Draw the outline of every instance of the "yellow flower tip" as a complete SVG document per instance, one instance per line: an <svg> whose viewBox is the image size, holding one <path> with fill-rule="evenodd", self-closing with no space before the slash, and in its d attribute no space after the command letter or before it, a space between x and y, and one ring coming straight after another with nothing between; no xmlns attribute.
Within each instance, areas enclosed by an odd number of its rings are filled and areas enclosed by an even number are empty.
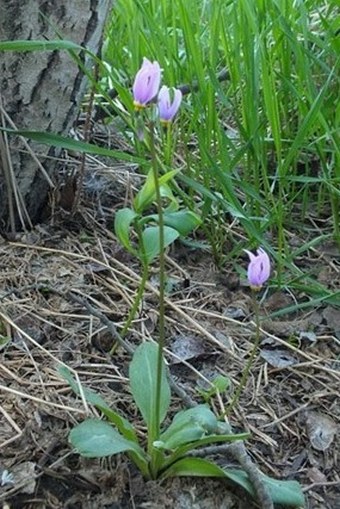
<svg viewBox="0 0 340 509"><path fill-rule="evenodd" d="M140 111L144 109L145 109L145 105L142 104L137 101L134 101L134 107L135 111Z"/></svg>
<svg viewBox="0 0 340 509"><path fill-rule="evenodd" d="M160 122L163 127L168 128L171 126L172 121L170 120L165 120L161 119Z"/></svg>
<svg viewBox="0 0 340 509"><path fill-rule="evenodd" d="M250 285L251 290L257 292L258 292L262 289L262 285L254 286L255 285Z"/></svg>

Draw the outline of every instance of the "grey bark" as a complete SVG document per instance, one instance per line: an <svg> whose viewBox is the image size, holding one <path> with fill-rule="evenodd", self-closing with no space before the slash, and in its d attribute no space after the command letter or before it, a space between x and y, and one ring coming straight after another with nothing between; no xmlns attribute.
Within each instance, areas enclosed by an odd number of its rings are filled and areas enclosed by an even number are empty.
<svg viewBox="0 0 340 509"><path fill-rule="evenodd" d="M2 108L18 129L46 131L66 135L75 120L86 85L86 78L66 51L22 52L0 52L0 87ZM59 35L89 49L94 53L98 51L106 18L112 4L112 0L0 0L0 40L23 40L56 40ZM51 185L32 156L28 153L19 137L8 135L10 159L9 163L12 167L11 178L6 180L5 166L9 165L6 161L5 139L0 140L0 231L9 227L9 201L13 200L14 208L17 209L14 191L18 190L32 222L39 222L41 213L46 203ZM29 142L53 183L56 171L56 162L45 157L57 155L56 149L40 144ZM82 56L88 68L94 64L86 57ZM15 209L15 223L20 226L19 215ZM4 122L7 127L11 127L7 117Z"/></svg>

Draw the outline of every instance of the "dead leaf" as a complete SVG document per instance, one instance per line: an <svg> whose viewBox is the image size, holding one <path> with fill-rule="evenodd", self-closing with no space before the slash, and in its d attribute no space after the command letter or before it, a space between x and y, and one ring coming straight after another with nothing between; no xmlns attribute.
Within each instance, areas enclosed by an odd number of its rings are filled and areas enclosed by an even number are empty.
<svg viewBox="0 0 340 509"><path fill-rule="evenodd" d="M268 332L277 336L290 337L288 336L299 334L300 331L308 330L309 326L308 320L296 320L288 321L270 320L266 320L262 322L262 327Z"/></svg>
<svg viewBox="0 0 340 509"><path fill-rule="evenodd" d="M174 337L171 343L171 350L180 360L177 359L175 358L172 359L172 364L176 364L183 360L187 360L191 359L196 358L207 353L206 342L200 338L196 336L183 335L179 335Z"/></svg>
<svg viewBox="0 0 340 509"><path fill-rule="evenodd" d="M335 422L327 415L315 412L308 412L306 422L306 430L312 447L319 451L324 451L329 448L334 439L335 434L337 430L337 426Z"/></svg>
<svg viewBox="0 0 340 509"><path fill-rule="evenodd" d="M313 467L309 469L308 468L307 475L311 482L316 483L323 483L327 482L327 478L317 467Z"/></svg>
<svg viewBox="0 0 340 509"><path fill-rule="evenodd" d="M328 327L338 336L339 333L340 335L340 309L332 307L333 306L327 306L323 311L323 317L326 322Z"/></svg>
<svg viewBox="0 0 340 509"><path fill-rule="evenodd" d="M271 349L262 349L260 352L260 356L267 362L272 366L276 368L284 368L296 364L297 360L289 353L285 350L279 349L269 350Z"/></svg>
<svg viewBox="0 0 340 509"><path fill-rule="evenodd" d="M312 331L301 331L299 334L299 339L302 340L306 340L311 343L315 343L317 339L317 338L316 334Z"/></svg>
<svg viewBox="0 0 340 509"><path fill-rule="evenodd" d="M10 471L13 476L14 485L24 484L20 489L20 493L32 494L35 492L36 482L35 476L36 474L36 463L30 462L25 462L13 466Z"/></svg>
<svg viewBox="0 0 340 509"><path fill-rule="evenodd" d="M282 309L291 305L293 301L292 302L292 297L288 295L281 291L282 292L275 292L266 299L264 303L265 310L269 313Z"/></svg>
<svg viewBox="0 0 340 509"><path fill-rule="evenodd" d="M220 343L229 350L229 351L234 352L235 348L234 342L231 336L225 334L218 330L215 329L208 331L211 332Z"/></svg>
<svg viewBox="0 0 340 509"><path fill-rule="evenodd" d="M244 300L240 300L236 301L233 301L233 304L228 306L223 312L223 315L229 318L231 318L237 320L241 320L245 318L250 315L250 310L248 304L249 303Z"/></svg>

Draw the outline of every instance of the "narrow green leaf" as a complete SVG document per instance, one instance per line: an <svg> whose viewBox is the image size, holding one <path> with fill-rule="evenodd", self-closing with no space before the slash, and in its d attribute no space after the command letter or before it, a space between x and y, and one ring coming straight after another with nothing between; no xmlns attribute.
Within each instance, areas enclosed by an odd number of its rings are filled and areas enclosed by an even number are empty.
<svg viewBox="0 0 340 509"><path fill-rule="evenodd" d="M88 419L72 429L69 435L69 441L79 454L86 457L99 458L113 455L121 452L130 451L142 456L143 456L143 451L136 443L126 439L121 435L108 423L97 419Z"/></svg>
<svg viewBox="0 0 340 509"><path fill-rule="evenodd" d="M148 263L152 262L154 258L158 256L160 252L160 245L159 232L160 230L158 226L152 226L146 228L143 232L142 237L144 245L146 259ZM164 248L165 248L174 242L179 236L179 232L176 230L167 226L164 226Z"/></svg>
<svg viewBox="0 0 340 509"><path fill-rule="evenodd" d="M118 239L122 245L131 253L136 253L132 246L130 240L130 226L137 216L136 212L129 208L123 208L118 211L115 215L115 220L114 225L115 233Z"/></svg>
<svg viewBox="0 0 340 509"><path fill-rule="evenodd" d="M315 124L315 121L322 107L323 101L328 89L329 84L334 73L334 68L329 75L325 83L320 90L318 94L315 98L313 102L309 107L308 111L297 132L294 141L290 145L289 151L286 155L282 170L284 174L287 172L292 163L292 162L297 155L303 142L306 138L308 134L313 128Z"/></svg>
<svg viewBox="0 0 340 509"><path fill-rule="evenodd" d="M4 131L10 134L19 135L47 145L58 147L73 151L105 156L138 164L144 163L144 160L135 156L130 155L124 152L109 149L92 144L76 140L52 133L26 130L15 130L0 127L0 131Z"/></svg>
<svg viewBox="0 0 340 509"><path fill-rule="evenodd" d="M219 467L213 463L205 459L201 458L187 457L179 460L170 466L162 475L163 479L164 478L179 476L189 476L212 477L225 477L225 472Z"/></svg>
<svg viewBox="0 0 340 509"><path fill-rule="evenodd" d="M60 366L58 370L59 374L67 381L72 389L77 395L81 395L81 391L86 401L97 408L113 423L126 439L131 440L138 443L138 439L131 423L126 419L110 408L104 399L100 395L88 388L81 386L73 377L70 370L64 366Z"/></svg>
<svg viewBox="0 0 340 509"><path fill-rule="evenodd" d="M155 187L154 174L152 169L150 169L147 176L146 180L138 193L135 197L134 202L134 206L135 210L141 213L148 205L152 203L155 195Z"/></svg>
<svg viewBox="0 0 340 509"><path fill-rule="evenodd" d="M61 40L49 40L51 41L43 40L15 40L13 41L0 41L0 51L25 51L23 52L32 51L42 51L65 50L84 50L83 47L71 41Z"/></svg>
<svg viewBox="0 0 340 509"><path fill-rule="evenodd" d="M145 342L137 347L129 368L129 372L131 391L134 399L149 429L153 430L158 428L159 424L164 420L170 404L170 387L166 375L165 364L163 360L161 383L161 395L160 418L160 423L155 423L157 373L158 353L158 347L155 343Z"/></svg>
<svg viewBox="0 0 340 509"><path fill-rule="evenodd" d="M134 202L134 207L137 212L141 212L150 205L155 200L156 194L156 190L153 170L151 169L148 174L146 180L141 189L136 196ZM180 170L172 170L158 178L159 186L163 186L165 184L175 176Z"/></svg>

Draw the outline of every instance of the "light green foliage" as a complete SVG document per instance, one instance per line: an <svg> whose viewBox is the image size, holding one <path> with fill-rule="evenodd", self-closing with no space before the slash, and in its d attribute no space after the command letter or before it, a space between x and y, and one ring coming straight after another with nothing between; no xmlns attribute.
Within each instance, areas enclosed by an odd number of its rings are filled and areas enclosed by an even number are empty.
<svg viewBox="0 0 340 509"><path fill-rule="evenodd" d="M159 219L158 214L143 215L143 212L149 208L156 199L156 188L153 170L151 169L148 173L146 180L133 201L133 209L126 207L117 211L115 217L114 229L117 237L124 248L138 257L144 266L148 266L160 253L161 248L160 243L160 229L158 225L154 226L150 223L158 223ZM164 235L163 244L163 249L169 246L180 236L185 237L201 224L201 221L197 214L188 210L179 210L179 202L174 196L168 184L176 175L179 170L171 170L159 177L159 182L161 197L167 200L168 204L163 213L164 226L163 231ZM134 226L137 233L138 241L136 247L131 240L131 228Z"/></svg>
<svg viewBox="0 0 340 509"><path fill-rule="evenodd" d="M6 336L3 336L0 332L0 351L3 348L10 342L11 338Z"/></svg>
<svg viewBox="0 0 340 509"><path fill-rule="evenodd" d="M208 389L203 389L199 388L197 389L198 393L202 396L205 401L207 402L214 396L219 392L220 393L221 393L225 392L228 388L230 384L230 379L222 375L218 375L212 382L212 386Z"/></svg>
<svg viewBox="0 0 340 509"><path fill-rule="evenodd" d="M295 252L287 243L286 234L299 212L302 225L311 204L316 213L323 211L326 204L330 202L333 221L333 236L340 243L340 140L338 95L339 91L339 42L335 31L339 29L339 9L336 1L312 1L298 2L269 0L265 2L216 0L209 2L201 0L118 0L108 31L103 57L112 67L110 76L122 102L128 107L122 85L130 83L144 56L160 61L165 82L172 85L197 83L199 88L185 97L178 123L177 143L180 147L183 164L177 180L188 185L182 198L190 209L202 214L204 231L211 245L215 260L219 263L225 254L222 249L229 231L225 226L225 214L230 214L242 225L247 237L265 248L275 259L280 283L294 287L302 274L294 264ZM276 253L271 249L264 234L273 230L279 240ZM313 289L314 294L331 297L330 292L309 282L305 286ZM229 256L237 254L243 246L237 240ZM219 82L218 75L226 67L229 79Z"/></svg>

